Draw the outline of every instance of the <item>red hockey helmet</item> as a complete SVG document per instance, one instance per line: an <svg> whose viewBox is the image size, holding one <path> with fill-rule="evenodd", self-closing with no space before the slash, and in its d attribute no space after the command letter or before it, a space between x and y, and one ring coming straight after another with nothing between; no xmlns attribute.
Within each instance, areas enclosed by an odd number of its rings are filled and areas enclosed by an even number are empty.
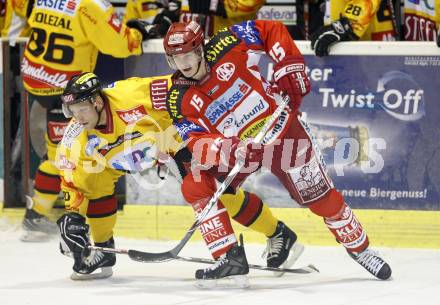
<svg viewBox="0 0 440 305"><path fill-rule="evenodd" d="M194 50L200 57L203 53L204 36L202 28L196 21L192 21L188 23L173 23L170 27L163 41L163 43L168 62L172 69L177 69L172 56L178 54L187 53Z"/></svg>

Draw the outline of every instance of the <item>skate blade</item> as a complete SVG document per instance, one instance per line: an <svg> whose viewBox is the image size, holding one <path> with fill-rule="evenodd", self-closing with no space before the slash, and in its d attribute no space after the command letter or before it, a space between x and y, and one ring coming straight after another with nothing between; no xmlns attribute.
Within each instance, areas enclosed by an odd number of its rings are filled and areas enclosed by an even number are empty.
<svg viewBox="0 0 440 305"><path fill-rule="evenodd" d="M297 242L295 242L295 243L292 247L289 252L289 256L283 264L281 264L280 268L289 268L296 262L303 252L305 247L301 244ZM275 277L279 277L283 276L286 272L275 272L273 273Z"/></svg>
<svg viewBox="0 0 440 305"><path fill-rule="evenodd" d="M103 267L99 273L83 274L78 273L74 271L70 277L70 278L75 281L83 281L100 279L104 279L112 276L113 274L112 267Z"/></svg>
<svg viewBox="0 0 440 305"><path fill-rule="evenodd" d="M207 280L197 280L195 284L196 287L202 289L214 289L218 288L225 289L241 289L248 288L250 285L247 275L236 275L234 276L229 276L221 279Z"/></svg>
<svg viewBox="0 0 440 305"><path fill-rule="evenodd" d="M51 238L51 236L43 232L35 231L24 231L22 235L21 235L19 239L23 242L46 242L50 240Z"/></svg>

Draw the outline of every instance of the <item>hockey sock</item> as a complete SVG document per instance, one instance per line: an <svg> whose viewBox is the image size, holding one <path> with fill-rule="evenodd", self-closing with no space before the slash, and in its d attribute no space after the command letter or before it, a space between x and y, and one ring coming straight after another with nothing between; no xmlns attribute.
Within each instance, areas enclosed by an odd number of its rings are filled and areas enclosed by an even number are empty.
<svg viewBox="0 0 440 305"><path fill-rule="evenodd" d="M34 187L35 191L33 198L33 204L32 209L38 213L47 216L52 208L54 204L57 199L61 189L60 185L61 181L58 174L58 170L54 171L49 161L44 161L40 166L36 174Z"/></svg>
<svg viewBox="0 0 440 305"><path fill-rule="evenodd" d="M117 213L117 201L115 195L110 195L112 196L107 196L96 199L90 199L88 204L87 211L87 215L88 221L90 225L91 233L93 239L95 243L100 243L108 241L113 235L113 230L116 223Z"/></svg>
<svg viewBox="0 0 440 305"><path fill-rule="evenodd" d="M275 233L278 221L273 215L271 211L267 205L263 203L259 197L252 193L241 190L243 189L238 189L235 195L228 194L224 194L220 199L233 219L243 225L253 230L264 234L268 237L272 236Z"/></svg>
<svg viewBox="0 0 440 305"><path fill-rule="evenodd" d="M214 205L199 227L202 236L207 245L210 252L214 258L217 258L231 249L237 242L227 211L220 201L215 205ZM206 198L193 203L192 205L197 214L203 210L210 198Z"/></svg>
<svg viewBox="0 0 440 305"><path fill-rule="evenodd" d="M336 238L338 242L342 244L349 252L361 252L367 248L369 244L368 237L362 226L356 217L351 209L348 205L344 203L339 213L332 217L325 217L324 221L329 229Z"/></svg>

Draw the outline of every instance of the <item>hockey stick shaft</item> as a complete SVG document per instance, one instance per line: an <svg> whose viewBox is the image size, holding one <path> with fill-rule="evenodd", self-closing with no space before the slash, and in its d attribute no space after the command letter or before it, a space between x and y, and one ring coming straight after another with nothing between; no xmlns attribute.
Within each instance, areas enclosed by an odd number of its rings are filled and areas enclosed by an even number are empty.
<svg viewBox="0 0 440 305"><path fill-rule="evenodd" d="M197 219L186 233L179 243L172 249L168 251L160 253L154 253L132 250L128 253L133 260L156 262L166 261L175 259L182 249L191 238L197 228L205 219L212 207L216 204L220 197L228 187L233 180L240 171L244 164L244 161L238 159L238 161L211 198L210 200L201 213L198 214ZM290 99L287 95L282 97L279 95L275 95L278 105L278 106L269 119L265 123L253 141L255 143L261 143L263 140L267 132L278 118L289 103Z"/></svg>
<svg viewBox="0 0 440 305"><path fill-rule="evenodd" d="M287 268L278 268L252 264L248 264L249 268L258 270L267 271L288 273L307 274L320 271L314 266L310 264L306 266L299 268L295 268L291 269ZM145 261L139 259L141 256L138 255L136 250L124 249L104 248L106 247L89 246L89 250L93 250L108 253L122 254L126 254L132 259L139 262L143 262L152 263L149 260ZM181 256L177 256L168 260L176 260L195 263L211 264L215 264L217 261L211 259L191 257ZM156 262L166 262L164 260Z"/></svg>
<svg viewBox="0 0 440 305"><path fill-rule="evenodd" d="M192 236L197 227L203 222L209 213L212 208L217 202L221 196L229 186L240 171L244 165L244 160L238 160L223 182L218 188L207 204L202 211L198 214L197 219L188 231L182 240L177 247L173 249L173 254L177 255L183 247L189 240ZM261 144L267 132L274 123L278 118L290 102L290 99L288 95L283 96L281 100L279 100L281 96L275 95L280 105L277 108L261 129L252 142L256 144Z"/></svg>
<svg viewBox="0 0 440 305"><path fill-rule="evenodd" d="M215 204L216 204L220 197L229 186L236 176L240 171L244 165L244 160L238 160L223 182L213 195L208 203L202 211L198 215L196 221L190 229L193 230L200 225L200 223L204 221L209 212ZM273 124L276 121L290 101L290 98L286 95L281 100L278 107L264 125L256 136L253 141L254 144L261 144L267 132Z"/></svg>
<svg viewBox="0 0 440 305"><path fill-rule="evenodd" d="M314 265L310 264L306 266L299 268L293 268L291 269L287 268L283 268L269 267L260 265L252 264L248 264L249 268L254 269L265 271L279 272L292 273L306 274L315 272L319 272L319 271ZM211 259L200 258L192 257L179 256L175 259L182 261L197 263L212 264L216 263L216 261Z"/></svg>

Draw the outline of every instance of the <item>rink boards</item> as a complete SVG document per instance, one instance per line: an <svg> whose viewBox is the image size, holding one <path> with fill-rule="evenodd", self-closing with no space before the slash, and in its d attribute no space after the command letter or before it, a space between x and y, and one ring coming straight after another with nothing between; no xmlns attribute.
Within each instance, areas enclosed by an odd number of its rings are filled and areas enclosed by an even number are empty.
<svg viewBox="0 0 440 305"><path fill-rule="evenodd" d="M365 210L354 210L369 235L371 243L376 246L406 248L440 248L440 211ZM115 236L139 239L170 240L180 240L194 221L192 209L187 206L176 206L126 205L123 211L118 212L118 218L115 232ZM336 242L323 223L321 218L314 215L307 209L297 208L272 208L273 213L281 220L287 223L298 234L301 241L307 245L314 245L335 246ZM261 235L251 231L238 224L233 223L237 233L243 232L246 242L259 243L265 243L265 238ZM0 209L0 217L6 217L13 225L18 226L23 216L23 209ZM196 233L192 240L201 240L200 234ZM55 213L51 216L55 219L57 215Z"/></svg>

